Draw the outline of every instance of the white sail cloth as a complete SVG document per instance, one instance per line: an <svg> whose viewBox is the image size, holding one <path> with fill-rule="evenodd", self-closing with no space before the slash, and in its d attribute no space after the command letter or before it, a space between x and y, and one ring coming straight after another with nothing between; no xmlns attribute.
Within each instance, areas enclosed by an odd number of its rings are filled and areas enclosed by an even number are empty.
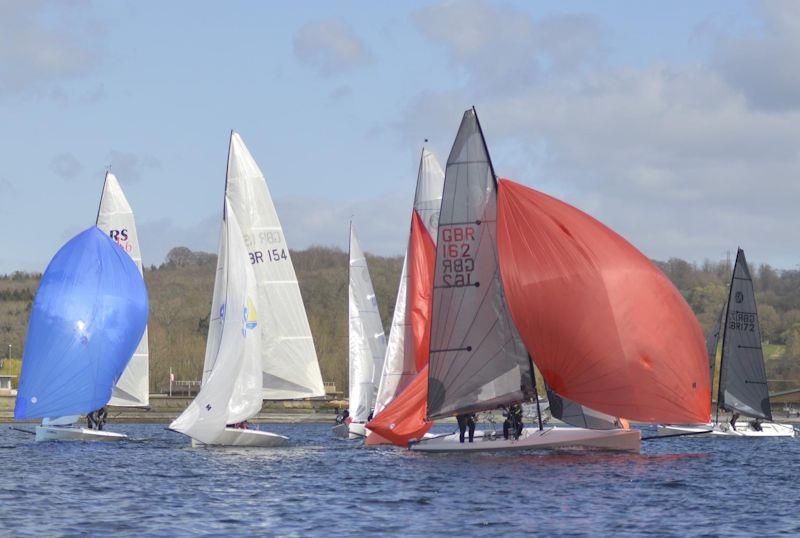
<svg viewBox="0 0 800 538"><path fill-rule="evenodd" d="M262 405L262 374L260 346L262 328L258 315L258 299L256 279L235 213L231 211L226 199L226 212L222 226L211 318L205 364L209 371L204 371L204 382L198 395L181 415L170 424L170 429L183 433L205 444L214 444L227 425L247 420L259 412Z"/></svg>
<svg viewBox="0 0 800 538"><path fill-rule="evenodd" d="M407 300L408 276L408 248L405 257L388 341L387 350L378 390L375 407L375 416L379 413L413 380L417 373L414 356L410 345L406 346L406 341L411 342L412 338L411 332L412 328L408 319ZM444 173L434 154L427 149L423 149L420 162L413 208L419 215L434 243L436 245L438 221L444 181Z"/></svg>
<svg viewBox="0 0 800 538"><path fill-rule="evenodd" d="M133 212L117 179L112 173L107 171L96 221L96 226L106 233L124 250L130 255L141 273L142 271L142 262L137 232ZM113 389L110 405L133 407L143 407L149 405L149 356L147 327L142 338L125 370Z"/></svg>
<svg viewBox="0 0 800 538"><path fill-rule="evenodd" d="M375 404L378 383L386 352L386 339L378 308L377 300L369 273L366 259L357 239L355 227L351 222L350 233L349 260L349 412L354 422L366 422Z"/></svg>
<svg viewBox="0 0 800 538"><path fill-rule="evenodd" d="M258 286L258 298L263 310L261 315L262 333L261 351L263 395L264 399L294 399L321 396L325 393L314 344L289 250L263 174L239 135L233 131L230 142L227 176L226 195L239 222Z"/></svg>

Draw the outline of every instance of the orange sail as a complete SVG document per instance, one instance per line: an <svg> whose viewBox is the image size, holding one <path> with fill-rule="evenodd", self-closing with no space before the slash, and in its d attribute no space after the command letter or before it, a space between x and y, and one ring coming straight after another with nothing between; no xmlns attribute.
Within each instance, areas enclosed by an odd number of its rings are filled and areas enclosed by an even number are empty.
<svg viewBox="0 0 800 538"><path fill-rule="evenodd" d="M432 427L433 423L425 420L428 389L428 368L426 364L410 384L376 417L366 425L369 429L398 446L407 447L410 440L421 439Z"/></svg>
<svg viewBox="0 0 800 538"><path fill-rule="evenodd" d="M411 230L408 253L409 278L408 291L409 318L413 336L411 344L418 372L414 380L366 426L372 431L400 446L408 446L408 440L420 438L432 427L432 422L425 422L428 382L427 378L430 335L430 323L433 277L436 248L416 209L412 216Z"/></svg>
<svg viewBox="0 0 800 538"><path fill-rule="evenodd" d="M499 180L497 239L501 274L506 298L515 324L544 379L559 394L597 411L638 421L657 423L704 423L710 421L710 380L703 333L689 306L665 275L630 243L592 217L559 200L508 180Z"/></svg>

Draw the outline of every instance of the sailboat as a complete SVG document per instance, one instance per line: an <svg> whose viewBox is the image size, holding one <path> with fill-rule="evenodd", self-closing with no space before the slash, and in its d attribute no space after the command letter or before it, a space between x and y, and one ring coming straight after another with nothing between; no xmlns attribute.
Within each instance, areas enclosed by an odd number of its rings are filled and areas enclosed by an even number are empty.
<svg viewBox="0 0 800 538"><path fill-rule="evenodd" d="M106 233L132 258L138 269L142 274L142 262L136 227L133 212L123 191L115 175L107 171L105 178L96 220L96 226ZM109 405L121 407L149 407L149 356L147 326L143 336L124 372L114 387Z"/></svg>
<svg viewBox="0 0 800 538"><path fill-rule="evenodd" d="M722 336L722 352L720 361L717 403L717 420L713 423L697 425L667 425L659 428L659 435L672 435L689 433L705 436L733 438L746 437L792 437L797 435L793 425L773 422L771 405L764 361L754 288L744 251L738 249L727 300L719 319L708 336L707 347L710 375L713 383L717 349ZM752 422L736 421L735 426L726 421L719 422L719 409L752 418Z"/></svg>
<svg viewBox="0 0 800 538"><path fill-rule="evenodd" d="M263 395L261 355L260 351L262 326L259 319L260 308L256 278L237 218L226 197L219 244L217 268L201 390L183 413L169 425L170 429L191 437L194 445L252 446L266 447L283 446L289 442L287 437L251 428L238 426L260 413Z"/></svg>
<svg viewBox="0 0 800 538"><path fill-rule="evenodd" d="M438 231L428 374L426 419L433 420L456 415L488 411L528 400L538 401L534 373L534 362L549 387L562 398L606 415L651 423L663 422L664 417L710 417L709 379L701 330L687 303L666 277L644 256L622 238L580 210L509 180L497 180L475 109L466 110L448 161ZM417 441L409 448L424 452L445 452L574 447L638 451L641 443L641 431L624 428L545 427L540 419L538 427L525 428L517 440L476 432L477 443L460 443L457 434Z"/></svg>
<svg viewBox="0 0 800 538"><path fill-rule="evenodd" d="M258 355L261 400L279 400L318 397L325 393L314 345L289 249L263 174L238 133L232 132L230 137L225 194L226 206L223 221L223 236L230 241L224 248L235 248L237 235L231 231L231 226L238 226L255 284L252 288L252 308L248 308L249 316L258 311L258 321L252 320L250 340L257 340L254 353ZM235 349L229 351L224 337L227 287L232 284L226 275L239 260L229 252L219 259L204 367L204 386L211 383L220 354L242 354ZM242 427L244 420L222 424L215 418L213 423L217 434L192 435L189 424L192 414L188 410L169 427L176 430L188 432L194 443L234 446L281 446L288 442L287 437ZM231 401L252 401L239 392L246 388L238 382L232 390ZM204 397L214 394L215 401L227 393L209 389ZM209 412L220 407L209 402L200 407ZM230 370L226 367L218 377L230 378ZM242 413L236 412L226 419L240 418Z"/></svg>
<svg viewBox="0 0 800 538"><path fill-rule="evenodd" d="M419 166L408 242L382 371L376 399L374 418L367 426L366 445L374 445L392 443L407 447L409 440L423 437L433 424L425 419L425 393L419 389L426 384L430 329L430 315L437 230L444 178L444 172L432 151L423 148Z"/></svg>
<svg viewBox="0 0 800 538"><path fill-rule="evenodd" d="M36 427L36 441L64 440L101 441L116 441L126 438L124 434L73 426L81 414L92 412L106 405L111 398L113 388L125 369L142 337L147 321L148 304L146 288L140 271L129 255L103 231L94 226L71 239L53 257L42 277L34 300L26 338L20 382L14 412L15 420L43 418L42 425Z"/></svg>
<svg viewBox="0 0 800 538"><path fill-rule="evenodd" d="M374 409L380 373L382 371L387 345L383 326L365 255L361 249L357 236L355 227L351 221L350 228L349 249L349 415L347 422L333 427L333 435L340 438L363 439L366 435L365 426Z"/></svg>

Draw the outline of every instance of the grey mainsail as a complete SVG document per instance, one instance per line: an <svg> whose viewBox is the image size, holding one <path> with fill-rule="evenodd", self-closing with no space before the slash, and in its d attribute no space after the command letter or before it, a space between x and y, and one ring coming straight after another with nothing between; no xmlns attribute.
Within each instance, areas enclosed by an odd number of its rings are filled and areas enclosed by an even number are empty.
<svg viewBox="0 0 800 538"><path fill-rule="evenodd" d="M439 219L432 308L427 411L428 419L435 419L460 413L481 411L529 398L533 394L531 365L524 346L507 309L498 267L496 244L496 179L475 110L466 110L447 163L442 202Z"/></svg>
<svg viewBox="0 0 800 538"><path fill-rule="evenodd" d="M576 427L593 429L598 430L607 430L619 428L617 421L614 417L593 410L559 395L546 385L546 390L551 416L568 424Z"/></svg>
<svg viewBox="0 0 800 538"><path fill-rule="evenodd" d="M723 341L722 356L720 364L720 379L718 399L719 405L725 409L755 418L772 419L756 304L752 280L743 251L738 249L730 289Z"/></svg>

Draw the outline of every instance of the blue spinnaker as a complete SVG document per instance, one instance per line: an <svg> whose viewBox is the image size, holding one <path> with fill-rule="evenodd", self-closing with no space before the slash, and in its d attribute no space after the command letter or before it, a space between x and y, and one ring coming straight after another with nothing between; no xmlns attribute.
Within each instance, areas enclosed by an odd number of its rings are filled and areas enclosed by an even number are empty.
<svg viewBox="0 0 800 538"><path fill-rule="evenodd" d="M110 399L113 387L132 356L145 328L148 312L147 291L142 277L131 257L97 227L91 227L73 238L60 249L51 261L42 277L33 305L25 344L19 389L15 406L15 419L22 419L83 414L104 406Z"/></svg>

